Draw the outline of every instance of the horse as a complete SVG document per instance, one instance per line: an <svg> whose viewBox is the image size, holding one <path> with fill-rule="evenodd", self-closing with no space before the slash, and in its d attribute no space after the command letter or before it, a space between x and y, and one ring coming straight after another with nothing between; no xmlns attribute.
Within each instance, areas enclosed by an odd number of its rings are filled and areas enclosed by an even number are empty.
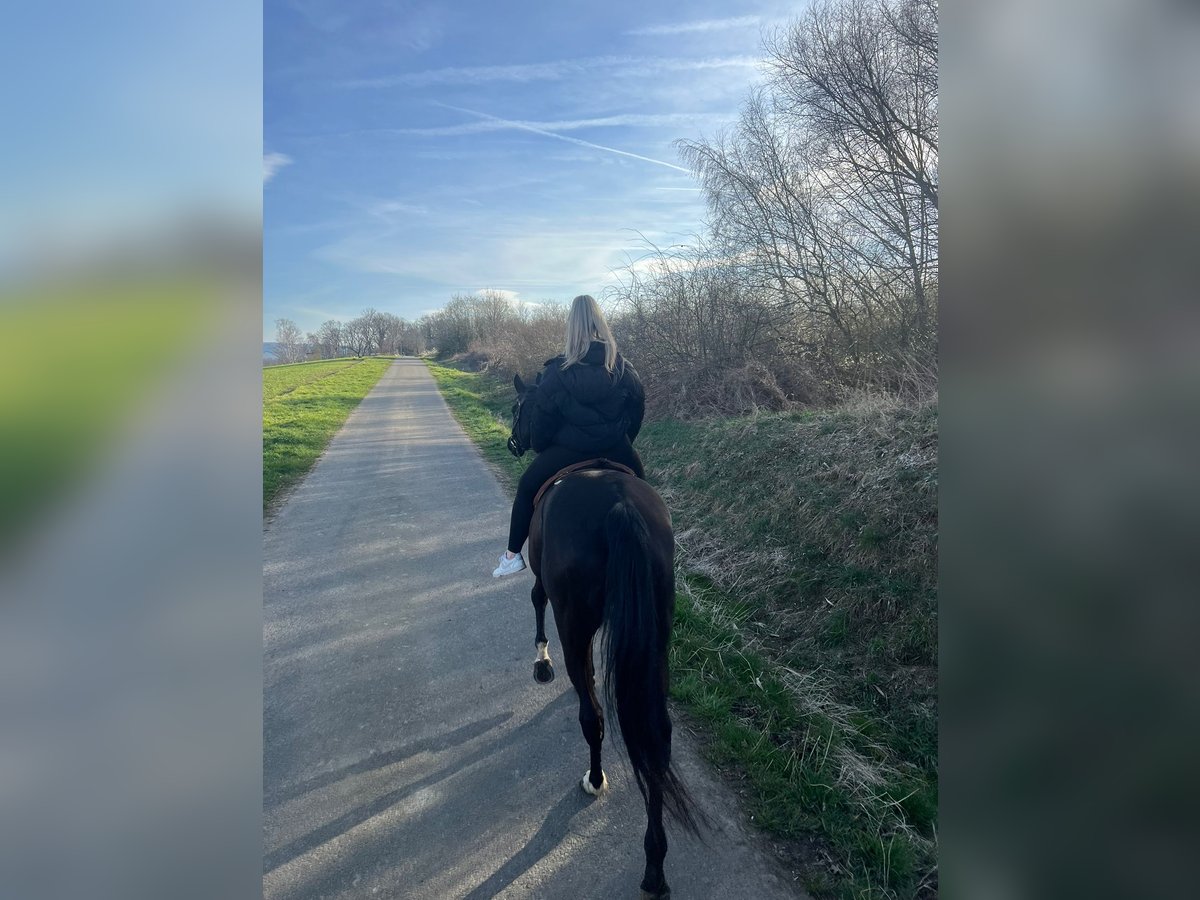
<svg viewBox="0 0 1200 900"><path fill-rule="evenodd" d="M529 537L529 565L535 580L531 593L536 620L534 680L545 684L555 677L544 626L547 601L552 603L566 670L579 699L579 722L590 751L590 764L580 784L585 793L599 797L609 786L600 762L605 720L595 689L592 641L603 624L604 697L609 716L615 715L648 818L644 839L645 871L640 885L642 900L665 900L671 893L662 868L668 845L663 823L663 810L693 835L703 819L671 764L672 725L666 702L669 681L668 650L674 614L674 539L669 511L655 489L634 475L608 469L588 469L564 475L536 504ZM517 374L509 449L519 457L531 446L527 401L538 385L526 385Z"/></svg>

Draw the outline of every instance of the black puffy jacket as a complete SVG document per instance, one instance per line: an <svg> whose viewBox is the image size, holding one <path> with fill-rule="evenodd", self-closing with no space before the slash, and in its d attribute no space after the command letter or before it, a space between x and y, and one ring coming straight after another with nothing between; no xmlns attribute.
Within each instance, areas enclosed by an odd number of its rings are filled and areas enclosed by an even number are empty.
<svg viewBox="0 0 1200 900"><path fill-rule="evenodd" d="M531 426L531 440L534 451L540 452L553 444L582 452L597 453L609 449L626 436L632 441L639 431L644 417L645 396L643 387L635 369L618 354L614 372L610 373L604 368L605 344L594 340L580 363L562 369L563 355L547 361L536 393Z"/></svg>

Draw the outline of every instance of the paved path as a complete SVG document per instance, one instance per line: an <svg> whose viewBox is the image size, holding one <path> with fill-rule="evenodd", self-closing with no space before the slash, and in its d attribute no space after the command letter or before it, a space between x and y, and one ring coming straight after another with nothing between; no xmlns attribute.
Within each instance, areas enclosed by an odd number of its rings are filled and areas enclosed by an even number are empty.
<svg viewBox="0 0 1200 900"><path fill-rule="evenodd" d="M595 801L577 787L587 763L587 748L577 724L577 706L549 627L559 677L549 686L532 681L534 628L528 572L497 581L489 574L506 536L509 500L450 414L425 367L415 360L398 360L349 419L318 464L267 526L264 565L264 889L267 898L636 898L643 864L644 808L624 759L606 740L606 770L614 789ZM692 791L719 824L705 846L672 830L666 873L678 898L777 898L803 896L744 833L730 792L703 768L687 740L678 740L676 755Z"/></svg>

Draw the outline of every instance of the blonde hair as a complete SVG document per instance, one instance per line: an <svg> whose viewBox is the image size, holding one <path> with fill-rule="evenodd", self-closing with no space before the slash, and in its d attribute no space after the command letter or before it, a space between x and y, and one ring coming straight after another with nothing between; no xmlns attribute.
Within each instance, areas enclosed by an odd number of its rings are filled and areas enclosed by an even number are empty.
<svg viewBox="0 0 1200 900"><path fill-rule="evenodd" d="M581 361L588 351L593 340L598 340L605 344L605 368L610 373L614 371L617 355L617 347L616 342L601 310L594 298L589 295L581 295L574 298L566 323L565 359L562 365L564 369Z"/></svg>

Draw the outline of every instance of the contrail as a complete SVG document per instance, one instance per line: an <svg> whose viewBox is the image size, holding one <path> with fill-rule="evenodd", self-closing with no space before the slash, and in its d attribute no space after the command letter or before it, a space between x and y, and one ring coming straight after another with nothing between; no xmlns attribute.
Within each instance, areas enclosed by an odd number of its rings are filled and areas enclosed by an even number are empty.
<svg viewBox="0 0 1200 900"><path fill-rule="evenodd" d="M733 18L709 20L641 27L625 32L630 35L641 36L671 35L692 32L703 32L756 25L761 21L761 16L751 15Z"/></svg>
<svg viewBox="0 0 1200 900"><path fill-rule="evenodd" d="M481 112L434 101L436 105L499 123L511 128L528 131L537 134L582 146L605 151L670 168L690 175L691 171L681 166L618 149L589 142L550 131L543 130L527 124L504 119Z"/></svg>

